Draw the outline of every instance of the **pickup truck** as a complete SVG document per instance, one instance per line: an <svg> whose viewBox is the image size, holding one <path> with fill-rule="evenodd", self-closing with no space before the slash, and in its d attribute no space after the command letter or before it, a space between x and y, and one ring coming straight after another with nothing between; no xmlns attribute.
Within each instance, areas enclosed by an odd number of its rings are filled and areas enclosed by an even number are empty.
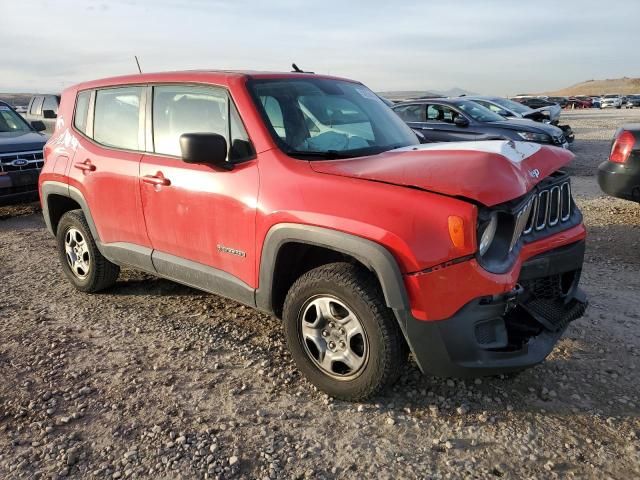
<svg viewBox="0 0 640 480"><path fill-rule="evenodd" d="M40 121L46 126L45 133L50 134L54 131L56 122L60 99L59 95L48 94L46 95L37 95L32 97L24 115L27 121Z"/></svg>
<svg viewBox="0 0 640 480"><path fill-rule="evenodd" d="M334 397L349 400L363 400L396 381L411 351L424 373L447 376L476 376L518 371L544 361L571 321L583 315L587 299L579 287L586 236L581 213L572 198L570 177L563 169L574 157L568 150L528 142L494 141L421 145L412 130L374 93L359 82L316 74L212 71L189 71L125 76L82 83L64 90L54 133L46 146L40 189L44 220L56 241L62 271L77 291L90 293L109 288L117 281L121 266L127 266L229 298L282 319L284 334L297 367L314 386Z"/></svg>

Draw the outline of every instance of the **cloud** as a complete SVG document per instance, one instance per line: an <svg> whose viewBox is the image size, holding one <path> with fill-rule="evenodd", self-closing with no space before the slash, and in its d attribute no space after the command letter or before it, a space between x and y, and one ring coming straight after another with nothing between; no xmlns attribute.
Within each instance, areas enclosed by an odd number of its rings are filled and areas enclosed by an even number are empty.
<svg viewBox="0 0 640 480"><path fill-rule="evenodd" d="M3 4L3 39L0 43L2 70L0 90L57 90L69 84L93 78L135 72L134 54L139 56L144 71L171 70L193 68L235 68L288 70L292 61L310 70L356 78L379 90L406 89L445 89L455 85L486 93L508 93L546 90L592 78L640 75L640 66L632 62L640 35L633 24L622 19L639 17L640 3L610 0L604 10L600 1L558 2L547 0L526 3L503 0L441 2L387 1L344 1L302 2L290 0L254 1L191 0L186 2L174 0L89 0L25 0Z"/></svg>

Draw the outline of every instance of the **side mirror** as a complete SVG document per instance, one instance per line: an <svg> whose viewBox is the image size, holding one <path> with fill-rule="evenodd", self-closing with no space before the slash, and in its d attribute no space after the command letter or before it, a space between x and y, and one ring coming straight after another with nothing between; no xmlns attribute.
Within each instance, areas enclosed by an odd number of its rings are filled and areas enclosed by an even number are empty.
<svg viewBox="0 0 640 480"><path fill-rule="evenodd" d="M38 132L41 132L46 130L46 126L43 122L39 120L35 120L30 122L32 127Z"/></svg>
<svg viewBox="0 0 640 480"><path fill-rule="evenodd" d="M226 161L227 153L227 143L225 138L221 135L213 133L185 133L180 136L180 144L183 162L194 164L209 164L227 170L231 170L234 166Z"/></svg>
<svg viewBox="0 0 640 480"><path fill-rule="evenodd" d="M57 114L52 110L43 110L43 118L46 119L53 119L57 118Z"/></svg>
<svg viewBox="0 0 640 480"><path fill-rule="evenodd" d="M454 124L459 127L466 127L469 125L469 121L464 117L460 115L454 119Z"/></svg>

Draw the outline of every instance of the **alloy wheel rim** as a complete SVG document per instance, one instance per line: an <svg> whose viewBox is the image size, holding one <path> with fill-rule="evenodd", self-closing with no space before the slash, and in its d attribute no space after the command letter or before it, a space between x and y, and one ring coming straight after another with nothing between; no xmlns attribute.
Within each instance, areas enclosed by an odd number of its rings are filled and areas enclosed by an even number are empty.
<svg viewBox="0 0 640 480"><path fill-rule="evenodd" d="M65 235L65 250L67 262L71 270L76 277L82 279L86 278L90 272L91 258L86 240L81 232L75 228L70 228Z"/></svg>
<svg viewBox="0 0 640 480"><path fill-rule="evenodd" d="M352 380L361 374L368 360L369 354L368 338L360 320L351 309L343 301L333 296L327 295L313 296L301 308L298 318L298 330L305 353L322 372L337 380Z"/></svg>

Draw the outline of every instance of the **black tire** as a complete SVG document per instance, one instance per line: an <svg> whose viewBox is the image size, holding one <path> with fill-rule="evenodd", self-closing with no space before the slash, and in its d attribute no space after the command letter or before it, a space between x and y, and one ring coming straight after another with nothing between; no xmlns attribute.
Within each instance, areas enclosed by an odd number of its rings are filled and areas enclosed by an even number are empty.
<svg viewBox="0 0 640 480"><path fill-rule="evenodd" d="M379 285L372 273L362 267L346 263L332 263L313 269L297 279L288 292L283 309L283 316L286 339L291 353L299 369L316 387L335 398L351 401L363 400L376 394L396 381L408 356L408 348L393 312L386 305ZM321 369L311 357L301 338L301 329L303 309L310 300L321 296L333 297L347 306L356 316L366 336L368 356L354 379L336 379Z"/></svg>
<svg viewBox="0 0 640 480"><path fill-rule="evenodd" d="M56 231L58 251L63 270L68 279L78 290L91 293L106 289L115 283L119 275L120 267L103 257L96 245L82 210L73 210L65 213L61 218ZM66 245L67 235L75 231L80 233L86 245L86 252L88 256L88 266L84 275L75 273L67 256Z"/></svg>

